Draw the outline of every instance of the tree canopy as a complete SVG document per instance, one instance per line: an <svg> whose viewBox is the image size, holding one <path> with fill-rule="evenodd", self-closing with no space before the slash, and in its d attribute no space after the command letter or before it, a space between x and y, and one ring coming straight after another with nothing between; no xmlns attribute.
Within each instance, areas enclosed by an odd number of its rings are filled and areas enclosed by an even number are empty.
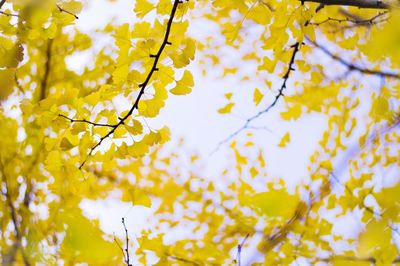
<svg viewBox="0 0 400 266"><path fill-rule="evenodd" d="M87 1L71 0L0 0L0 9L0 258L3 265L206 265L390 265L400 262L400 175L400 2L385 0L235 0L194 1L190 0L132 0L132 22L121 23L112 21L92 34L81 32L75 25ZM152 123L169 104L169 98L190 94L195 86L191 63L196 64L203 74L221 80L234 78L239 86L215 92L216 97L224 96L224 103L214 114L228 119L242 108L248 109L242 124L217 145L216 150L225 149L228 155L222 171L214 176L206 176L201 169L211 158L198 155L169 131L168 124ZM98 220L89 219L80 206L83 201L111 198L153 210L146 230L135 236L126 228L129 221L122 217L121 238L102 231ZM296 182L271 174L268 153L276 148L291 151L292 143L307 141L294 136L304 129L304 120L311 117L320 119L323 131L317 138L307 165L307 176ZM293 124L293 129L283 133L273 148L253 136L259 129L268 128L268 120L273 114L279 119L273 126ZM93 51L81 72L71 69L66 62L72 57L88 51ZM204 31L195 33L189 30L193 22L204 26ZM287 159L283 163L289 169L295 160ZM98 40L107 40L107 45L99 45ZM305 151L295 151L304 158ZM302 133L301 138L313 138Z"/></svg>

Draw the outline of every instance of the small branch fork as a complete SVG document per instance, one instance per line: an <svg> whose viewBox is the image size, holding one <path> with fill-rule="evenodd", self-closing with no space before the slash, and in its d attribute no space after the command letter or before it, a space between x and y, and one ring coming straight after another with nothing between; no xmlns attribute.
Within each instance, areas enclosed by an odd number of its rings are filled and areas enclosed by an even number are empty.
<svg viewBox="0 0 400 266"><path fill-rule="evenodd" d="M79 17L75 14L67 10L63 9L60 5L56 4L57 9L61 12L63 12L72 16L76 19L79 19ZM8 16L19 17L19 15L17 14L8 13L3 11L0 11L0 15L1 14ZM0 10L2 7L6 2L6 0L1 0L0 3Z"/></svg>
<svg viewBox="0 0 400 266"><path fill-rule="evenodd" d="M400 73L396 73L392 72L375 70L367 68L362 67L347 61L338 56L334 54L325 47L307 38L308 41L327 55L344 66L347 67L349 72L354 71L356 71L366 75L374 75L389 78L396 79L400 79Z"/></svg>
<svg viewBox="0 0 400 266"><path fill-rule="evenodd" d="M76 18L74 19L79 19L79 17L75 14L69 11L64 9L59 5L57 4L56 6L60 12L63 12L72 16Z"/></svg>
<svg viewBox="0 0 400 266"><path fill-rule="evenodd" d="M124 261L127 266L132 266L131 262L130 264L129 246L129 236L127 228L125 223L125 219L123 217L122 219L122 223L124 228L125 234L125 248L122 248L122 247L114 235L114 241L118 247L121 251L123 256Z"/></svg>
<svg viewBox="0 0 400 266"><path fill-rule="evenodd" d="M250 128L250 123L262 115L268 112L276 105L280 98L284 96L283 92L287 87L287 82L290 76L291 72L295 70L293 66L295 61L296 56L300 50L300 48L301 42L297 42L289 47L293 48L293 52L290 60L288 66L287 70L283 77L282 76L283 81L278 93L275 97L273 101L267 108L263 110L258 112L258 113L247 119L243 126L242 126L226 138L219 143L212 153L215 153L221 146L229 141L240 133L244 130Z"/></svg>
<svg viewBox="0 0 400 266"><path fill-rule="evenodd" d="M83 161L79 167L80 170L85 164L88 159L93 153L95 149L101 145L104 140L110 137L116 130L116 129L125 124L125 122L133 113L138 107L140 101L144 93L146 88L150 81L154 73L159 70L157 65L164 50L167 45L171 45L172 43L168 41L170 34L173 21L179 4L184 2L181 0L175 0L171 11L163 41L157 53L155 54L151 54L150 57L154 59L152 67L143 83L139 84L140 91L135 101L130 109L126 115L121 118L119 118L119 122L115 124L108 124L110 125L96 123L88 121L85 119L78 120L67 117L63 115L59 115L67 119L72 123L84 122L90 124L94 126L108 127L112 129L108 133L101 137L97 144L92 147L84 161Z"/></svg>
<svg viewBox="0 0 400 266"><path fill-rule="evenodd" d="M126 244L125 251L126 254L125 261L127 265L127 266L131 266L130 262L129 247L129 240L128 231L125 223L125 219L123 217L122 219L122 223L124 228L125 234L125 239L126 241L125 246Z"/></svg>
<svg viewBox="0 0 400 266"><path fill-rule="evenodd" d="M241 266L241 253L243 246L244 248L245 243L247 240L249 236L249 234L246 234L245 238L242 241L237 247L237 266Z"/></svg>
<svg viewBox="0 0 400 266"><path fill-rule="evenodd" d="M357 19L346 17L345 19L341 19L329 17L326 19L322 21L318 22L311 22L309 23L310 25L319 26L326 23L330 22L345 23L351 23L355 25L365 26L369 26L382 22L386 21L385 17L380 20L377 20L388 13L386 10L385 12L381 12L374 16L368 19Z"/></svg>

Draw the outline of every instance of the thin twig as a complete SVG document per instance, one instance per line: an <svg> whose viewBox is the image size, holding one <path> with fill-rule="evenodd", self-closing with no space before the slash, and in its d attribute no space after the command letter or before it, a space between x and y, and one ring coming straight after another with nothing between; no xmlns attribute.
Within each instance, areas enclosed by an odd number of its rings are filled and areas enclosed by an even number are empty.
<svg viewBox="0 0 400 266"><path fill-rule="evenodd" d="M385 12L381 12L374 16L369 19L354 19L347 17L343 19L341 19L329 17L326 19L322 21L318 22L311 22L308 24L312 25L317 26L324 24L328 22L347 23L352 23L352 24L369 26L379 22L381 22L385 21L384 19L377 21L376 20L384 15L388 14L388 12L386 10Z"/></svg>
<svg viewBox="0 0 400 266"><path fill-rule="evenodd" d="M238 244L237 249L237 266L241 266L241 252L244 245L249 236L249 234L246 234L245 238L244 238L240 244Z"/></svg>
<svg viewBox="0 0 400 266"><path fill-rule="evenodd" d="M290 76L291 72L296 70L293 67L295 60L296 56L300 49L300 44L301 43L297 42L295 44L290 47L293 48L293 52L286 72L282 78L283 82L279 90L272 103L263 110L258 112L258 113L247 119L243 126L242 126L231 134L226 138L220 142L219 143L215 149L213 150L211 154L215 153L222 145L226 143L232 139L244 130L250 128L250 123L262 115L268 112L276 105L280 98L284 96L283 92L287 87L287 82Z"/></svg>
<svg viewBox="0 0 400 266"><path fill-rule="evenodd" d="M73 119L69 117L62 114L57 115L61 117L62 117L68 120L72 123L84 123L92 125L96 127L110 127L112 128L116 126L114 125L102 123L97 123L84 119Z"/></svg>
<svg viewBox="0 0 400 266"><path fill-rule="evenodd" d="M115 236L115 233L113 237L114 241L118 247L121 251L123 256L124 261L126 261L125 253L122 247L118 241Z"/></svg>
<svg viewBox="0 0 400 266"><path fill-rule="evenodd" d="M64 9L59 5L58 4L56 5L59 11L62 12L63 12L72 16L76 18L74 19L79 19L79 17L75 14L69 11Z"/></svg>
<svg viewBox="0 0 400 266"><path fill-rule="evenodd" d="M11 17L21 17L17 14L15 14L4 12L4 11L0 11L0 15L1 14Z"/></svg>
<svg viewBox="0 0 400 266"><path fill-rule="evenodd" d="M347 61L340 57L334 54L325 47L307 38L308 41L327 55L344 66L348 68L349 72L354 71L356 71L366 75L373 75L390 78L396 79L400 79L400 74L398 73L383 71L375 70L367 68L362 67Z"/></svg>
<svg viewBox="0 0 400 266"><path fill-rule="evenodd" d="M303 5L305 1L306 2L311 2L318 3L322 5L329 5L348 6L352 6L360 8L382 9L387 9L397 7L389 3L389 1L385 0L299 0Z"/></svg>

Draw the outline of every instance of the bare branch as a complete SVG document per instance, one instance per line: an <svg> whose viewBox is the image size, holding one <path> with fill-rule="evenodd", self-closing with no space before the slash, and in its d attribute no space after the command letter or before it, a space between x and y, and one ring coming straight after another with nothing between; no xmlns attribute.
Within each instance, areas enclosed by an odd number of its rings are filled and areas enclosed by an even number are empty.
<svg viewBox="0 0 400 266"><path fill-rule="evenodd" d="M17 14L8 13L3 11L0 11L0 15L1 14L11 17L19 17L19 15Z"/></svg>
<svg viewBox="0 0 400 266"><path fill-rule="evenodd" d="M122 219L122 223L124 228L125 234L125 238L126 242L125 244L126 246L124 250L125 250L126 255L124 259L125 259L125 264L126 262L127 266L133 266L130 263L129 246L129 237L127 228L125 223L125 219L123 217Z"/></svg>
<svg viewBox="0 0 400 266"><path fill-rule="evenodd" d="M69 11L64 9L59 5L58 4L56 5L59 11L62 12L63 12L72 16L76 18L74 19L79 19L79 17L75 14Z"/></svg>
<svg viewBox="0 0 400 266"><path fill-rule="evenodd" d="M283 82L279 90L272 103L265 109L259 112L246 120L245 124L230 135L219 143L212 153L215 153L221 146L229 141L240 133L244 130L251 128L250 125L251 122L259 117L264 114L270 111L277 103L282 96L284 96L283 92L286 88L287 84L287 82L291 73L291 72L295 70L293 67L295 60L296 56L300 49L300 44L301 43L297 42L295 44L290 47L293 48L293 52L286 72L282 78Z"/></svg>
<svg viewBox="0 0 400 266"><path fill-rule="evenodd" d="M369 26L373 25L377 23L386 21L385 17L380 20L377 19L380 18L385 15L389 13L385 11L386 12L381 12L374 16L368 19L362 19L346 17L345 19L341 19L329 17L326 19L322 21L318 22L311 22L308 24L318 26L329 22L346 23L351 23L356 25L365 26Z"/></svg>
<svg viewBox="0 0 400 266"><path fill-rule="evenodd" d="M5 4L6 0L1 0L0 3L0 10L4 4Z"/></svg>
<svg viewBox="0 0 400 266"><path fill-rule="evenodd" d="M311 2L318 3L322 5L330 5L347 6L351 6L361 8L382 9L389 9L395 7L390 1L386 0L298 0L303 3L306 2Z"/></svg>
<svg viewBox="0 0 400 266"><path fill-rule="evenodd" d="M356 71L366 75L374 75L383 77L396 79L400 79L400 74L398 73L383 71L375 70L367 68L362 67L347 61L329 51L327 48L307 38L308 41L327 55L331 57L334 60L347 67L349 71L349 72L354 71Z"/></svg>
<svg viewBox="0 0 400 266"><path fill-rule="evenodd" d="M73 119L69 117L62 114L57 115L61 117L62 117L68 120L72 123L84 123L92 125L96 127L108 127L112 128L116 127L116 123L115 125L102 123L97 123L84 119Z"/></svg>

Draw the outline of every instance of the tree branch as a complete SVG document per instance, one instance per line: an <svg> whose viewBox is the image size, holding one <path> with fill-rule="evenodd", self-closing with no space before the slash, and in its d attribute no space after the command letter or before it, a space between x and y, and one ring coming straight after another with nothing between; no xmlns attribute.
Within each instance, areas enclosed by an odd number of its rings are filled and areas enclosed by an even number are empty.
<svg viewBox="0 0 400 266"><path fill-rule="evenodd" d="M10 214L11 220L14 226L15 236L16 239L11 249L5 256L2 263L5 265L12 265L15 261L16 251L19 249L21 253L25 266L31 266L25 253L21 242L22 240L22 233L19 227L17 212L14 206L11 194L10 193L10 187L8 183L8 179L5 173L4 166L0 159L0 170L5 190L3 193L6 199L6 202L10 210Z"/></svg>
<svg viewBox="0 0 400 266"><path fill-rule="evenodd" d="M323 52L334 60L338 62L348 68L349 72L354 71L356 71L366 75L375 75L383 77L396 79L400 79L400 74L392 72L375 70L367 68L362 67L347 61L329 51L327 48L307 38L308 41Z"/></svg>
<svg viewBox="0 0 400 266"><path fill-rule="evenodd" d="M318 26L329 22L346 23L351 23L356 25L365 26L370 26L377 23L386 21L385 17L381 20L377 21L377 19L389 13L386 10L385 12L381 12L374 16L368 19L346 17L345 19L341 19L329 17L326 19L322 21L318 22L311 22L308 24Z"/></svg>
<svg viewBox="0 0 400 266"><path fill-rule="evenodd" d="M125 234L125 238L126 242L125 244L126 246L124 250L126 254L125 258L125 262L127 266L133 266L130 263L129 246L129 237L127 228L125 223L125 219L123 217L122 219L122 223L124 228Z"/></svg>
<svg viewBox="0 0 400 266"><path fill-rule="evenodd" d="M322 5L330 5L347 6L351 6L361 8L382 9L389 9L394 7L396 7L387 0L298 0L303 3L306 2L311 2L318 3Z"/></svg>
<svg viewBox="0 0 400 266"><path fill-rule="evenodd" d="M62 117L68 120L72 123L84 123L92 125L96 127L107 127L114 128L116 125L100 123L96 123L85 119L73 119L69 117L62 114L57 115L61 117Z"/></svg>
<svg viewBox="0 0 400 266"><path fill-rule="evenodd" d="M173 21L177 8L180 3L183 3L182 0L174 0L174 2L169 19L167 23L167 26L163 41L156 55L150 55L150 57L154 59L153 65L144 82L139 85L140 90L138 95L134 103L131 108L128 112L124 117L120 118L118 123L114 125L110 125L111 129L108 133L101 137L97 144L91 148L86 158L79 167L80 170L83 167L87 160L93 153L95 149L101 145L103 141L111 136L116 130L118 128L122 125L124 125L125 121L133 114L134 110L138 109L139 103L144 93L146 88L150 81L153 75L158 69L157 65L164 50L167 44L172 45L168 40L170 34Z"/></svg>
<svg viewBox="0 0 400 266"><path fill-rule="evenodd" d="M60 5L56 4L56 6L60 12L63 12L72 16L76 18L74 19L79 19L79 17L75 14L67 10L63 9Z"/></svg>
<svg viewBox="0 0 400 266"><path fill-rule="evenodd" d="M5 4L6 0L1 0L0 3L0 10L4 4Z"/></svg>
<svg viewBox="0 0 400 266"><path fill-rule="evenodd" d="M49 75L51 67L52 49L53 40L51 39L49 39L47 43L46 54L46 60L44 69L44 73L41 81L39 101L40 101L46 98L46 94L48 85Z"/></svg>
<svg viewBox="0 0 400 266"><path fill-rule="evenodd" d="M262 115L270 111L277 103L282 96L284 96L283 92L286 88L287 84L287 82L291 73L291 72L295 70L293 67L295 60L296 56L300 49L300 44L301 43L297 42L293 45L291 45L291 48L293 48L293 52L291 58L289 62L288 67L286 72L282 78L283 82L279 90L272 103L265 109L259 112L246 120L245 124L230 135L219 143L212 153L216 152L219 148L222 145L226 143L244 130L250 128L250 123Z"/></svg>

